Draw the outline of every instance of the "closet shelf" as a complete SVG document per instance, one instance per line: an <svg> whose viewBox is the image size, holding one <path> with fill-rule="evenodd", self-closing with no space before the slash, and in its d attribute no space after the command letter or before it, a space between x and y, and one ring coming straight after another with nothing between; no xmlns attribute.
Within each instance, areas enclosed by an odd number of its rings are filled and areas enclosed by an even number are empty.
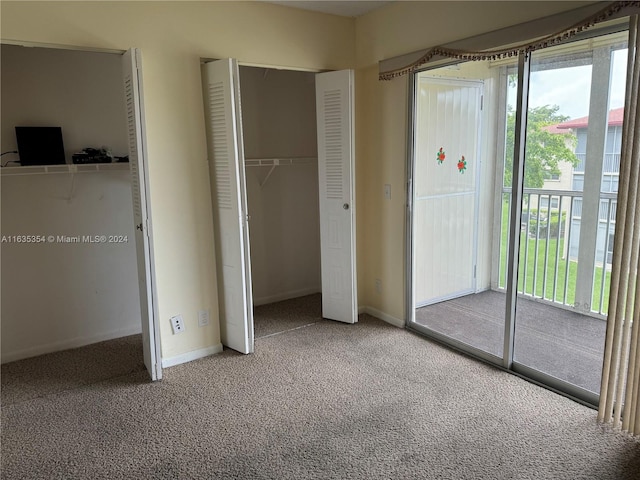
<svg viewBox="0 0 640 480"><path fill-rule="evenodd" d="M280 157L276 158L245 158L245 166L255 167L266 166L293 165L308 164L317 161L317 157Z"/></svg>
<svg viewBox="0 0 640 480"><path fill-rule="evenodd" d="M296 165L308 165L317 160L317 157L289 157L285 158L245 158L245 167L271 167L264 180L260 183L260 187L264 186L274 171L277 166Z"/></svg>
<svg viewBox="0 0 640 480"><path fill-rule="evenodd" d="M129 171L129 163L122 162L120 163L84 164L70 164L58 165L36 166L26 166L6 167L0 168L1 176L12 175L29 175L83 173L87 173L109 171Z"/></svg>

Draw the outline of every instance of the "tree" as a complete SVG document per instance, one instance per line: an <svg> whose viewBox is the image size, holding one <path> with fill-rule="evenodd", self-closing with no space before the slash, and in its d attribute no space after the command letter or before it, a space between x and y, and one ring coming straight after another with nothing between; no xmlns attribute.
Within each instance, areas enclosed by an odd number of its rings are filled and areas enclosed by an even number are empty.
<svg viewBox="0 0 640 480"><path fill-rule="evenodd" d="M576 166L579 162L573 151L576 141L575 135L571 133L551 133L546 127L564 122L570 118L557 113L560 107L547 105L529 109L527 116L527 133L525 153L525 173L524 184L525 188L542 188L545 180L551 176L560 174L559 163L564 161ZM504 182L504 186L512 186L513 152L515 137L515 112L512 107L508 105L507 114L507 131Z"/></svg>

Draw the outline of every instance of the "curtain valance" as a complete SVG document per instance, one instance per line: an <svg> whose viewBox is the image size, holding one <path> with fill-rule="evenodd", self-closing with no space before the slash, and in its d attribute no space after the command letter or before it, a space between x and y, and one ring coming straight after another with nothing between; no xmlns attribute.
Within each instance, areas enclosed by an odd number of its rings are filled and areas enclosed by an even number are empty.
<svg viewBox="0 0 640 480"><path fill-rule="evenodd" d="M602 2L560 14L459 41L396 57L379 62L379 80L388 80L412 73L430 63L448 58L463 61L494 60L517 56L521 52L529 52L561 43L600 23L640 13L640 1L618 1L614 2Z"/></svg>

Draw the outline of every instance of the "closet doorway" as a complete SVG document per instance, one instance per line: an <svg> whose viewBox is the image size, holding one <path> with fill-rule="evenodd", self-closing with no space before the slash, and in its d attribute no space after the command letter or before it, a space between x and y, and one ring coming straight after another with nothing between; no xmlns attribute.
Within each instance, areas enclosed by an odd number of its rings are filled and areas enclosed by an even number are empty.
<svg viewBox="0 0 640 480"><path fill-rule="evenodd" d="M203 78L218 272L219 300L222 344L243 353L253 353L255 335L253 307L322 292L322 317L348 323L357 322L357 308L355 274L355 226L353 176L353 74L349 70L322 74L282 69L238 65L235 60L227 59L203 64Z"/></svg>
<svg viewBox="0 0 640 480"><path fill-rule="evenodd" d="M159 338L157 332L152 240L148 219L149 213L140 56L140 51L88 50L73 47L63 48L15 42L2 44L3 61L2 108L2 151L9 154L2 161L2 205L3 255L8 260L3 265L3 289L2 317L3 364L47 354L72 357L71 361L85 365L94 364L97 377L110 372L145 366L152 380L161 379ZM14 126L60 126L62 133L66 163L58 165L24 165L19 163ZM99 148L106 144L115 156L129 156L129 162L73 164L71 156L85 147ZM114 366L104 353L116 351L134 363ZM40 240L26 244L10 240L23 236L39 236ZM84 349L67 354L59 352L80 347ZM114 346L101 343L123 339ZM46 78L41 75L43 69L50 73ZM42 362L53 363L43 357Z"/></svg>

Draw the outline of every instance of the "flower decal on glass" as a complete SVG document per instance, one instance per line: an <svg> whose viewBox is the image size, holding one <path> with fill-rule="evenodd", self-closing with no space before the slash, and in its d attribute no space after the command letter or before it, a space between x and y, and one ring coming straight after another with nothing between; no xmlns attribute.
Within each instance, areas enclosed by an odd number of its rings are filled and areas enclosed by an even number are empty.
<svg viewBox="0 0 640 480"><path fill-rule="evenodd" d="M457 166L458 169L460 173L464 173L465 169L466 171L467 162L465 159L464 155L462 155L460 160L458 161Z"/></svg>
<svg viewBox="0 0 640 480"><path fill-rule="evenodd" d="M437 160L439 165L442 164L446 157L442 147L441 147L437 153Z"/></svg>

